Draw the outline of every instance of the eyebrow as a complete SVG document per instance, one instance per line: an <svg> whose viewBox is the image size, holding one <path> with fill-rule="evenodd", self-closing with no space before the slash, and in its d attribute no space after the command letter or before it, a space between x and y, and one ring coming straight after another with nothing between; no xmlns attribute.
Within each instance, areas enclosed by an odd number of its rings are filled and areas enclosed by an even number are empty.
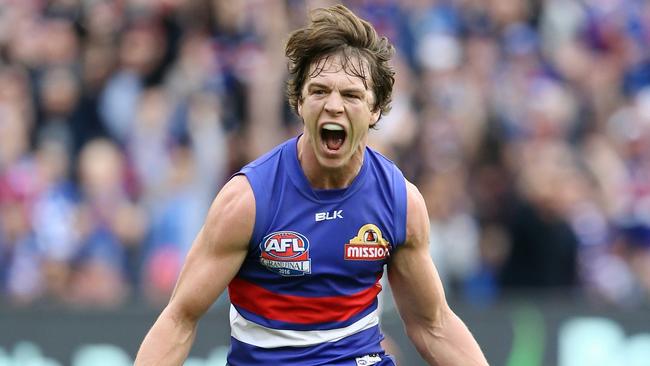
<svg viewBox="0 0 650 366"><path fill-rule="evenodd" d="M308 88L324 88L328 89L331 88L327 85L322 83L316 82L308 82L307 85Z"/></svg>
<svg viewBox="0 0 650 366"><path fill-rule="evenodd" d="M307 89L314 88L319 88L330 89L332 88L328 85L323 83L312 81L307 84ZM352 86L353 87L348 87L341 89L341 92L364 93L366 89L360 87L356 87Z"/></svg>

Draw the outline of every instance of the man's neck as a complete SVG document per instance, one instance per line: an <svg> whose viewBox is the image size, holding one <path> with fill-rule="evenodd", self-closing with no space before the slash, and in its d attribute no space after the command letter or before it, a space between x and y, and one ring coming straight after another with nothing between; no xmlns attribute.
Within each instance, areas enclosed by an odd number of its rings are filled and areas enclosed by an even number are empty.
<svg viewBox="0 0 650 366"><path fill-rule="evenodd" d="M361 147L347 163L343 166L335 168L331 168L323 167L318 161L308 140L301 135L297 145L297 154L300 165L312 189L342 189L350 186L360 171L363 164L363 160L365 147Z"/></svg>

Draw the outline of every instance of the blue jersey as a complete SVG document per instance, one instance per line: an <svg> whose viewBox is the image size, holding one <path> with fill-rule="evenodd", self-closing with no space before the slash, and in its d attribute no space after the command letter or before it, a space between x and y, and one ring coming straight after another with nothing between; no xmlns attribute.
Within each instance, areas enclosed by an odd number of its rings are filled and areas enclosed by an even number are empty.
<svg viewBox="0 0 650 366"><path fill-rule="evenodd" d="M406 187L403 175L393 163L370 148L366 148L361 169L351 185L345 189L315 190L311 188L297 158L297 138L292 138L242 169L239 174L244 174L252 186L256 205L255 223L247 256L239 272L228 287L230 299L231 350L228 357L228 365L380 365L387 361L380 344L383 338L378 325L377 295L381 290L380 279L391 254L406 238Z"/></svg>

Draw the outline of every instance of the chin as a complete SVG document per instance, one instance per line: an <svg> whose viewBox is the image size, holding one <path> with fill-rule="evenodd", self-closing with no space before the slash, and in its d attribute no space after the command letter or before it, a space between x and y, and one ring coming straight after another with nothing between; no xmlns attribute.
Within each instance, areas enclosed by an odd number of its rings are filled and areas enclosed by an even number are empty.
<svg viewBox="0 0 650 366"><path fill-rule="evenodd" d="M325 169L338 169L344 167L346 163L349 159L347 161L344 157L332 158L324 157L320 157L319 156L318 161L321 167Z"/></svg>

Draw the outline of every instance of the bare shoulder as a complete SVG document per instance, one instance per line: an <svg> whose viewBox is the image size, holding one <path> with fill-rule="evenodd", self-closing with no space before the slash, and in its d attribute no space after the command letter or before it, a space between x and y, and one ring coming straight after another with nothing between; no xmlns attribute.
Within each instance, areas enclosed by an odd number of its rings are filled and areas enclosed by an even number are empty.
<svg viewBox="0 0 650 366"><path fill-rule="evenodd" d="M222 292L238 271L246 256L249 241L252 234L255 218L255 202L253 192L246 178L242 176L235 176L225 184L212 203L203 226L199 232L187 256L169 305L169 312L179 319L190 319L194 321L203 314Z"/></svg>
<svg viewBox="0 0 650 366"><path fill-rule="evenodd" d="M227 182L215 198L215 202L217 202L221 205L232 205L240 209L252 210L253 214L255 206L254 197L252 188L247 178L243 175L236 175Z"/></svg>
<svg viewBox="0 0 650 366"><path fill-rule="evenodd" d="M203 233L209 238L219 237L218 242L222 242L226 239L231 238L225 242L232 241L232 244L238 245L242 245L246 244L252 233L255 220L255 200L252 188L246 177L242 175L237 175L228 181L217 195L210 208L203 229ZM215 242L209 239L208 242Z"/></svg>
<svg viewBox="0 0 650 366"><path fill-rule="evenodd" d="M429 220L425 200L417 187L406 179L407 201L407 214L406 243L407 246L428 246L429 232Z"/></svg>

